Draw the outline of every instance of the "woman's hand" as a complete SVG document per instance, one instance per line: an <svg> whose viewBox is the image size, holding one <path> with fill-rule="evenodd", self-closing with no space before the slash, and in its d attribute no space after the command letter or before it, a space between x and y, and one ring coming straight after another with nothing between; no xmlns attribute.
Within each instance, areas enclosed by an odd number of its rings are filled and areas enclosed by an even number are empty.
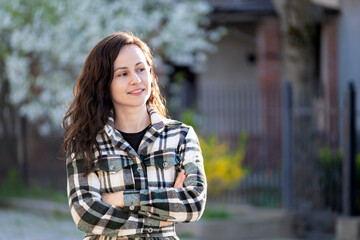
<svg viewBox="0 0 360 240"><path fill-rule="evenodd" d="M102 196L102 201L103 201L111 205L115 205L121 207L125 206L124 205L124 201L123 192L121 191L117 192L111 193L103 193Z"/></svg>
<svg viewBox="0 0 360 240"><path fill-rule="evenodd" d="M175 181L174 188L182 188L183 186L183 184L186 179L185 170L182 170L178 175ZM172 222L160 221L160 225L158 226L163 227L170 225L171 223Z"/></svg>
<svg viewBox="0 0 360 240"><path fill-rule="evenodd" d="M186 178L185 171L186 170L182 170L178 175L175 181L174 188L182 188L183 186L183 184Z"/></svg>

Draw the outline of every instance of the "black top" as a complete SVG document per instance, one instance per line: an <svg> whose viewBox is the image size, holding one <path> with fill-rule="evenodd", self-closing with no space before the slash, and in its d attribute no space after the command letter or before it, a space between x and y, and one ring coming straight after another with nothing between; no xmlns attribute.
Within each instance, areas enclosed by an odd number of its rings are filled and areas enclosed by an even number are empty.
<svg viewBox="0 0 360 240"><path fill-rule="evenodd" d="M150 125L140 132L136 133L127 133L120 131L120 132L125 140L129 143L134 150L137 151L141 141L147 130L149 129Z"/></svg>

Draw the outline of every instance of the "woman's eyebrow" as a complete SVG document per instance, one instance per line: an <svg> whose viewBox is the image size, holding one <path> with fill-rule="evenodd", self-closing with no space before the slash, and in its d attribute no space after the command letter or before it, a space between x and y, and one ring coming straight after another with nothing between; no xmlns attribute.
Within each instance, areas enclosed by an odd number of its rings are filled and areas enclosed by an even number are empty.
<svg viewBox="0 0 360 240"><path fill-rule="evenodd" d="M114 69L114 72L118 71L116 70L127 69L127 67L126 67L118 67Z"/></svg>
<svg viewBox="0 0 360 240"><path fill-rule="evenodd" d="M114 72L118 71L116 70L126 69L129 67L118 67L114 69ZM144 62L139 62L134 65L136 66L141 64Z"/></svg>

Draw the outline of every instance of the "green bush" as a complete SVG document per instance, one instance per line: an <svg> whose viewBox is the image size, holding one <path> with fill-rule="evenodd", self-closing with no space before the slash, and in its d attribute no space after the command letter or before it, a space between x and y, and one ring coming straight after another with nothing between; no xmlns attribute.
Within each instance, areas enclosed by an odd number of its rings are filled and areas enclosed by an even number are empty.
<svg viewBox="0 0 360 240"><path fill-rule="evenodd" d="M228 219L233 218L236 214L230 212L225 209L216 208L210 207L206 207L202 217L205 219Z"/></svg>
<svg viewBox="0 0 360 240"><path fill-rule="evenodd" d="M0 185L0 196L10 198L10 197L23 198L31 198L44 199L58 202L62 203L66 203L67 199L65 191L61 191L55 190L49 186L41 186L34 184L27 186L21 179L16 169L10 169L7 177Z"/></svg>

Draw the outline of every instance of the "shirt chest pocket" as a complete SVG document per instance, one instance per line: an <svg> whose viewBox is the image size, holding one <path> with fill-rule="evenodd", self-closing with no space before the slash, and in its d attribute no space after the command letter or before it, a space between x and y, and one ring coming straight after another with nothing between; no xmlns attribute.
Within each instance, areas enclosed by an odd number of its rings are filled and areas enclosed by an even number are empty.
<svg viewBox="0 0 360 240"><path fill-rule="evenodd" d="M133 163L130 157L123 156L102 156L95 166L95 170L100 182L100 193L106 192L121 191L128 189L134 189L135 184L134 179L132 168Z"/></svg>
<svg viewBox="0 0 360 240"><path fill-rule="evenodd" d="M154 189L162 188L173 187L175 180L177 175L180 170L180 158L175 151L170 151L162 150L150 154L146 157L143 162L147 170L147 174L148 186L150 190L156 188Z"/></svg>

